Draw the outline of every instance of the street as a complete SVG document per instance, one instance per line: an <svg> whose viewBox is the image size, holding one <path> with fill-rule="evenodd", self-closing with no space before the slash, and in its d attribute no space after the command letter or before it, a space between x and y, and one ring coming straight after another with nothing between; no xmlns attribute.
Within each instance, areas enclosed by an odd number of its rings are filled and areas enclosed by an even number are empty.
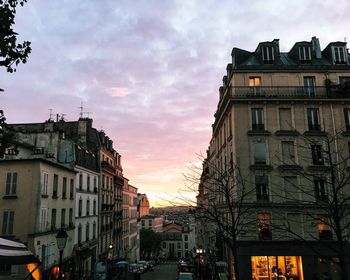
<svg viewBox="0 0 350 280"><path fill-rule="evenodd" d="M177 276L177 264L178 263L175 262L171 263L163 263L158 265L154 267L154 271L150 271L145 273L141 275L141 280L175 280Z"/></svg>

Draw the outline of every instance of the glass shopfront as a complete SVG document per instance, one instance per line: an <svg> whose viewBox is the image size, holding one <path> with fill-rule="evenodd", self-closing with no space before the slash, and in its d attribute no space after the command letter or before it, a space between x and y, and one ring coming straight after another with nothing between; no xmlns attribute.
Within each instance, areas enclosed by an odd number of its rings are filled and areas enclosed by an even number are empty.
<svg viewBox="0 0 350 280"><path fill-rule="evenodd" d="M300 256L251 256L252 270L252 280L276 280L274 279L283 280L304 280L303 276L302 267L302 261Z"/></svg>

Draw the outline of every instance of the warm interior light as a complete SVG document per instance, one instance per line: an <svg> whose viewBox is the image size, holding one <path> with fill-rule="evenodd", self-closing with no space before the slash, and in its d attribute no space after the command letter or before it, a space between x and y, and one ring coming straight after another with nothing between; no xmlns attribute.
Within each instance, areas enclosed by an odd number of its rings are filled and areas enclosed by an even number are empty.
<svg viewBox="0 0 350 280"><path fill-rule="evenodd" d="M41 274L40 267L36 267L40 264L36 263L30 263L26 265L26 267L28 271L28 272L32 273L31 275L33 279L37 280L41 280Z"/></svg>

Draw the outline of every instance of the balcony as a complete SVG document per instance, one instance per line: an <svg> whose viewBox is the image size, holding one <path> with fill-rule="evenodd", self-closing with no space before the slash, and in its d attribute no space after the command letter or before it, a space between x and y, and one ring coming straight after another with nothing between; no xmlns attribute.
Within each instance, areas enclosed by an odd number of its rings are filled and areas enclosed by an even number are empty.
<svg viewBox="0 0 350 280"><path fill-rule="evenodd" d="M115 167L106 161L102 161L101 164L102 168L104 169L112 172L115 173L116 169Z"/></svg>
<svg viewBox="0 0 350 280"><path fill-rule="evenodd" d="M247 98L272 98L295 99L316 99L323 98L321 99L336 98L350 98L350 87L341 87L337 85L325 87L314 87L311 95L309 89L302 86L297 86L291 87L287 86L259 87L230 87L228 94L228 97L236 99ZM256 89L259 88L259 90Z"/></svg>

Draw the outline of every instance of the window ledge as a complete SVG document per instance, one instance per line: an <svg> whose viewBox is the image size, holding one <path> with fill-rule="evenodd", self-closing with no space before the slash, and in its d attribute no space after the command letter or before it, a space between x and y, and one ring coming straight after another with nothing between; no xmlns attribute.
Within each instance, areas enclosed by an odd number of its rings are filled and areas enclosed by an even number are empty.
<svg viewBox="0 0 350 280"><path fill-rule="evenodd" d="M298 165L280 165L279 167L278 165L278 170L281 171L299 171L303 169L302 166Z"/></svg>
<svg viewBox="0 0 350 280"><path fill-rule="evenodd" d="M3 199L9 199L9 200L13 199L17 199L19 197L16 195L5 195L4 194Z"/></svg>
<svg viewBox="0 0 350 280"><path fill-rule="evenodd" d="M298 131L294 130L279 130L275 132L275 135L278 136L298 136L301 134Z"/></svg>
<svg viewBox="0 0 350 280"><path fill-rule="evenodd" d="M310 171L320 171L324 172L329 171L329 166L321 165L311 165L306 168Z"/></svg>
<svg viewBox="0 0 350 280"><path fill-rule="evenodd" d="M269 171L273 170L273 167L271 165L263 164L254 164L249 166L250 170L262 170Z"/></svg>
<svg viewBox="0 0 350 280"><path fill-rule="evenodd" d="M327 136L327 132L323 131L305 131L304 134L304 136Z"/></svg>
<svg viewBox="0 0 350 280"><path fill-rule="evenodd" d="M247 135L250 136L270 136L271 134L272 133L266 130L251 130L247 132Z"/></svg>
<svg viewBox="0 0 350 280"><path fill-rule="evenodd" d="M342 135L345 136L349 137L350 135L350 131L344 131L343 130Z"/></svg>

